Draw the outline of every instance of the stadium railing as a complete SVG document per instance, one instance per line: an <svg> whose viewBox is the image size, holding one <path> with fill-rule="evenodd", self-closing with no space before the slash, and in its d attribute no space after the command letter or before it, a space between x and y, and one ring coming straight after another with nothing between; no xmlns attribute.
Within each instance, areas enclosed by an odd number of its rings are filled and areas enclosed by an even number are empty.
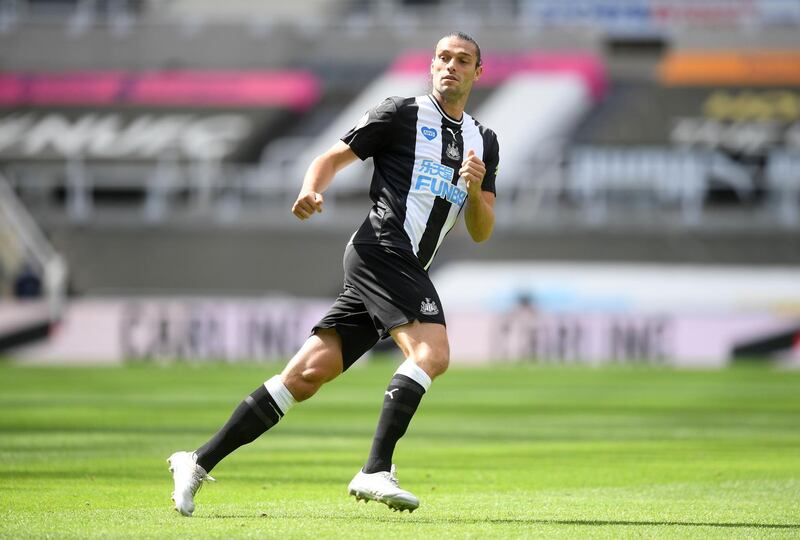
<svg viewBox="0 0 800 540"><path fill-rule="evenodd" d="M799 228L800 220L800 154L784 150L770 152L761 176L719 152L651 147L570 147L554 143L530 161L527 176L499 178L498 225L499 229L531 230L561 224L634 228L648 224L690 228ZM165 159L153 164L93 164L74 159L62 164L37 163L8 165L4 169L12 186L35 215L45 223L114 223L143 226L154 223L270 225L284 221L302 180L295 174L299 163L288 158L291 149L304 147L304 137L276 141L276 146L265 152L261 163L185 162ZM333 186L326 195L326 207L337 211L323 213L318 221L328 226L352 227L353 214L362 215L368 204L369 168L363 169L357 181Z"/></svg>
<svg viewBox="0 0 800 540"><path fill-rule="evenodd" d="M41 278L50 322L57 321L62 314L65 304L68 272L65 260L52 246L34 220L19 200L4 176L0 174L0 227L17 247L18 264L29 263Z"/></svg>

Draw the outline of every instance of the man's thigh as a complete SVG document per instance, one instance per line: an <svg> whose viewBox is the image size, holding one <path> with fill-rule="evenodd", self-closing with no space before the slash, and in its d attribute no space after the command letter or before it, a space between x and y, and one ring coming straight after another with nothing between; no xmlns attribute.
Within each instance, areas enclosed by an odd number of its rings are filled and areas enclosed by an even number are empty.
<svg viewBox="0 0 800 540"><path fill-rule="evenodd" d="M334 332L339 341L339 349L342 360L342 370L346 370L359 358L376 344L380 336L370 314L361 298L353 288L347 286L336 300L324 317L315 326L312 333L319 335L324 332Z"/></svg>

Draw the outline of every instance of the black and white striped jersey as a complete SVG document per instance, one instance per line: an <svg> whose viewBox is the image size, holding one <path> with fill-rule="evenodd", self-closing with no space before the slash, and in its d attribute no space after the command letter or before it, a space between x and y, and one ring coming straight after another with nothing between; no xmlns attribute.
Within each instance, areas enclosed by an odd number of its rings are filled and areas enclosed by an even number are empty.
<svg viewBox="0 0 800 540"><path fill-rule="evenodd" d="M466 182L458 173L465 155L471 148L486 165L486 173L482 185L483 190L495 193L495 183L499 159L499 149L496 134L465 113L460 121L449 117L441 108L433 96L427 95L410 98L390 97L368 111L342 139L361 160L373 157L374 170L369 194L374 204L367 218L351 239L352 244L376 244L411 250L427 270L445 236L455 224L467 198Z"/></svg>

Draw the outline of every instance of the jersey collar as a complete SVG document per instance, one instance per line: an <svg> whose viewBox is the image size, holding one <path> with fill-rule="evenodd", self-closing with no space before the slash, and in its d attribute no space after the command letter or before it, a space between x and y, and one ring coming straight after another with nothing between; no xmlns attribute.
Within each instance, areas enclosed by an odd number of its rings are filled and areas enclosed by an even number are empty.
<svg viewBox="0 0 800 540"><path fill-rule="evenodd" d="M462 113L461 119L457 120L448 115L441 107L435 97L428 93L428 97L431 101L440 114L449 121L458 125L463 125L464 114Z"/></svg>

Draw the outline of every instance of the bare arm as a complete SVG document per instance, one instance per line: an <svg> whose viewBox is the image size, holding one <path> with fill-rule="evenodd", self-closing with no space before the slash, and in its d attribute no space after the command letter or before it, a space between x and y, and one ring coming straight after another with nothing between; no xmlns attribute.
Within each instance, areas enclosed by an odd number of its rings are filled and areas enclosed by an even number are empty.
<svg viewBox="0 0 800 540"><path fill-rule="evenodd" d="M482 242L489 239L493 231L494 219L494 206L496 197L494 193L485 191L481 191L477 196L469 195L467 202L467 206L465 214L465 223L468 231L474 242Z"/></svg>
<svg viewBox="0 0 800 540"><path fill-rule="evenodd" d="M481 189L482 182L486 171L484 163L475 155L474 151L470 150L459 171L460 175L466 179L468 194L465 216L465 224L472 239L476 242L483 242L491 236L495 219L494 214L495 194Z"/></svg>
<svg viewBox="0 0 800 540"><path fill-rule="evenodd" d="M301 190L292 208L292 213L301 220L309 219L315 212L322 212L323 199L322 194L329 186L337 172L357 159L356 155L346 143L339 141L328 150L314 159L308 168L306 172Z"/></svg>

